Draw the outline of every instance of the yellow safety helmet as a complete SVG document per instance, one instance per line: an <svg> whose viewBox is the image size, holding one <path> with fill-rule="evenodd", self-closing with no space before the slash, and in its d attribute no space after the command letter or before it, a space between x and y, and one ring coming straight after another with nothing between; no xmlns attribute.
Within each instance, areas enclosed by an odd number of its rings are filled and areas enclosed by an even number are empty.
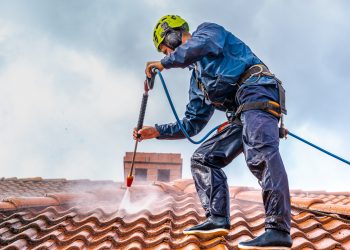
<svg viewBox="0 0 350 250"><path fill-rule="evenodd" d="M169 29L174 29L179 28L184 30L188 32L189 31L189 27L187 22L179 16L177 15L166 15L161 18L157 23L154 29L153 34L153 41L156 48L160 53L159 45L163 42L163 41L165 37L166 33Z"/></svg>

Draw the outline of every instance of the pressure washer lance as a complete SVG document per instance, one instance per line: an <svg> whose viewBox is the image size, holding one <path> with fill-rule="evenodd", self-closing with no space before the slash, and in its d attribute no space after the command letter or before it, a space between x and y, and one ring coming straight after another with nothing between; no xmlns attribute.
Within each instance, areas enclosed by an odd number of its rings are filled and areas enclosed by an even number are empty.
<svg viewBox="0 0 350 250"><path fill-rule="evenodd" d="M146 77L146 79L144 83L144 91L142 99L140 111L136 130L139 131L143 126L144 119L148 98L148 91L152 89L153 89L154 83L155 78L156 74L155 70L152 70L152 74L151 78ZM133 180L134 180L133 171L135 160L139 138L140 138L140 134L137 134L137 138L135 141L135 145L133 153L132 162L131 168L128 177L127 175L126 183L127 187L131 187Z"/></svg>

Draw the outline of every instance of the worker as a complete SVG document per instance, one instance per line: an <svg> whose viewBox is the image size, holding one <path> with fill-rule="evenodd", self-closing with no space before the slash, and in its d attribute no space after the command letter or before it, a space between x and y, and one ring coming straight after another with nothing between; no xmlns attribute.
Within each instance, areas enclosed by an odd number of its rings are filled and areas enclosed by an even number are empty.
<svg viewBox="0 0 350 250"><path fill-rule="evenodd" d="M207 218L203 223L184 230L184 234L210 237L227 235L230 228L230 199L227 178L222 168L229 164L233 159L243 152L249 169L258 180L262 188L262 197L266 216L265 223L265 233L251 240L239 243L240 249L289 249L293 243L290 234L291 215L290 204L290 196L287 175L279 151L279 131L278 124L282 113L286 113L284 101L284 90L279 80L271 73L267 67L251 50L247 45L223 27L214 23L202 23L191 35L187 21L176 15L168 15L161 18L155 26L153 34L154 45L158 51L164 53L165 57L158 61L147 62L145 71L147 76L151 77L152 69L156 68L160 71L173 68L189 68L192 72L189 91L189 102L186 107L185 117L181 121L182 125L190 136L194 136L202 130L211 118L214 110L225 111L228 118L227 125L206 141L195 151L191 159L191 171L199 198ZM134 139L144 140L153 138L162 139L180 139L185 138L177 122L165 124L157 124L153 126L145 126L138 131L134 130Z"/></svg>

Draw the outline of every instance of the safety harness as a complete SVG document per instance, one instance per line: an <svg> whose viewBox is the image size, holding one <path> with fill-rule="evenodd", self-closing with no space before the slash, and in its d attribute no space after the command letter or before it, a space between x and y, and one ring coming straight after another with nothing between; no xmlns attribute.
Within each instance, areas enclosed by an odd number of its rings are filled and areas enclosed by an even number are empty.
<svg viewBox="0 0 350 250"><path fill-rule="evenodd" d="M241 88L245 84L250 84L246 82L253 77L256 77L255 83L259 80L261 76L268 76L273 77L277 80L279 93L279 103L273 101L255 102L246 103L242 104L235 110L232 108L227 108L229 107L233 107L233 104L239 93L238 90L235 95L235 99L232 98L226 99L223 105L227 107L226 113L228 120L229 121L224 123L219 127L218 132L220 132L227 126L232 123L242 124L240 118L241 113L245 111L252 110L262 110L267 112L273 115L280 120L279 137L282 138L286 138L287 131L284 127L283 118L283 114L287 114L285 103L285 91L282 85L282 82L272 74L269 70L266 65L262 64L257 64L252 66L245 71L237 82L238 87Z"/></svg>
<svg viewBox="0 0 350 250"><path fill-rule="evenodd" d="M253 109L260 109L268 112L279 118L284 114L287 114L285 103L285 91L282 85L282 82L271 73L267 67L263 64L257 64L252 66L245 72L241 76L237 83L240 87L245 84L250 84L245 82L253 77L257 77L256 82L260 79L261 76L268 76L273 77L277 80L279 93L279 103L273 102L274 101L258 102L244 103L238 107L235 113L236 116L239 116L241 112Z"/></svg>

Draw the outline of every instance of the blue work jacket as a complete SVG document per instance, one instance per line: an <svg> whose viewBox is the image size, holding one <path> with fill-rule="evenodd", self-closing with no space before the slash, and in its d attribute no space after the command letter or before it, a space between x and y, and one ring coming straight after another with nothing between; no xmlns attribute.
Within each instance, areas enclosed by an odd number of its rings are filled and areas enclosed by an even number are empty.
<svg viewBox="0 0 350 250"><path fill-rule="evenodd" d="M196 135L203 129L210 119L215 109L224 110L223 104L226 99L234 99L237 88L236 83L242 74L251 66L262 62L251 50L245 43L219 25L212 23L203 23L193 32L192 37L178 47L171 53L163 58L161 62L165 69L176 68L184 68L189 67L192 71L189 93L189 102L186 107L185 117L181 120L182 124L190 136ZM185 137L176 121L175 123L161 124L154 125L161 135L157 139L180 139ZM199 88L198 83L201 87Z"/></svg>

